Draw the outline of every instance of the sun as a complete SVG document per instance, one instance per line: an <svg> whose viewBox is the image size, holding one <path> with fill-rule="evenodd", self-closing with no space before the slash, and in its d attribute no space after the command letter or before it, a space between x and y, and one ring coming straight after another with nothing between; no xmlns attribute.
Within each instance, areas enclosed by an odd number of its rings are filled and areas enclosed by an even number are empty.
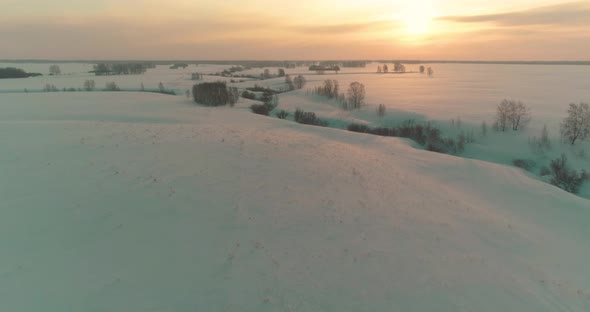
<svg viewBox="0 0 590 312"><path fill-rule="evenodd" d="M410 15L403 19L405 27L405 32L408 34L415 35L420 34L424 34L428 32L430 27L430 18L420 15L412 16Z"/></svg>
<svg viewBox="0 0 590 312"><path fill-rule="evenodd" d="M431 31L431 24L433 16L432 9L432 3L428 0L423 0L421 1L418 0L407 3L398 15L399 19L403 24L405 34L412 36L417 36L426 34Z"/></svg>

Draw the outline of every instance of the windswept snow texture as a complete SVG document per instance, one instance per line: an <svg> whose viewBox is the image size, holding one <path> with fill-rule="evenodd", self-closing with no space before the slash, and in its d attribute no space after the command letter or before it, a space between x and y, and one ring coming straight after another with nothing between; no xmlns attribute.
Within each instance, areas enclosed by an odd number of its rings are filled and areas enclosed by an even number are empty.
<svg viewBox="0 0 590 312"><path fill-rule="evenodd" d="M207 108L195 106L184 98L152 93L96 93L0 94L0 118L0 311L22 312L105 311L339 311L590 311L590 202L532 178L515 168L413 149L406 141L297 124L288 121L254 115L244 108Z"/></svg>

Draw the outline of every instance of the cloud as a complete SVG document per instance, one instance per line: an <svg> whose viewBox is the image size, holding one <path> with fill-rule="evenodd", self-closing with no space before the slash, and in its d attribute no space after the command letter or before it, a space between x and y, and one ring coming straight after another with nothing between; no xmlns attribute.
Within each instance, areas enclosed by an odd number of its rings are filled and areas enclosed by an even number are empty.
<svg viewBox="0 0 590 312"><path fill-rule="evenodd" d="M541 7L528 10L519 11L494 14L490 14L466 16L450 16L440 17L439 20L448 21L459 23L491 23L502 26L546 25L590 25L590 2L572 2L568 3Z"/></svg>
<svg viewBox="0 0 590 312"><path fill-rule="evenodd" d="M335 24L323 25L301 25L289 26L288 29L301 33L306 34L331 35L346 34L360 32L365 32L389 30L398 27L397 23L390 21L370 21L372 22L356 23Z"/></svg>

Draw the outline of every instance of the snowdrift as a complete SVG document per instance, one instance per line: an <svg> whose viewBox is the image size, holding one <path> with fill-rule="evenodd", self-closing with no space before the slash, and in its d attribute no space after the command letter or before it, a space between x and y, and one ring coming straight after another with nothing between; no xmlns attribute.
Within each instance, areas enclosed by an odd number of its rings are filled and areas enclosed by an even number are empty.
<svg viewBox="0 0 590 312"><path fill-rule="evenodd" d="M98 93L0 94L0 173L0 310L5 311L478 311L590 311L590 247L590 202L531 178L516 168L412 149L406 141L310 126L254 115L244 108L200 108L181 98L145 93Z"/></svg>

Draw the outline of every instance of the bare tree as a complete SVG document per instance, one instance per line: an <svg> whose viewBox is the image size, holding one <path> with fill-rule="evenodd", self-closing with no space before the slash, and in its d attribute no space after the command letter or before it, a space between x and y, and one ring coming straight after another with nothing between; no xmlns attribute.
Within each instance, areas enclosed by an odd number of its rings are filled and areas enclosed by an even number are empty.
<svg viewBox="0 0 590 312"><path fill-rule="evenodd" d="M84 86L84 90L89 91L91 91L95 89L95 81L93 80L86 80L84 83L83 88Z"/></svg>
<svg viewBox="0 0 590 312"><path fill-rule="evenodd" d="M586 103L574 104L576 103L571 103L568 112L569 116L565 118L561 124L561 133L562 137L568 141L571 145L575 144L576 140L583 140L587 139L590 135L590 106Z"/></svg>
<svg viewBox="0 0 590 312"><path fill-rule="evenodd" d="M305 86L306 82L305 76L299 75L293 79L293 83L296 89L301 89Z"/></svg>
<svg viewBox="0 0 590 312"><path fill-rule="evenodd" d="M140 92L141 90L142 92L146 90L145 89L143 82L141 82L140 88Z"/></svg>
<svg viewBox="0 0 590 312"><path fill-rule="evenodd" d="M383 71L381 66L378 66L377 71L377 73L382 73Z"/></svg>
<svg viewBox="0 0 590 312"><path fill-rule="evenodd" d="M295 88L293 80L290 75L286 75L285 78L285 82L289 91L294 90Z"/></svg>
<svg viewBox="0 0 590 312"><path fill-rule="evenodd" d="M349 87L347 91L348 98L347 99L348 104L348 108L353 109L360 109L360 108L364 102L365 94L366 96L365 89L365 88L363 84L358 82L352 82Z"/></svg>
<svg viewBox="0 0 590 312"><path fill-rule="evenodd" d="M427 71L427 75L430 77L432 77L434 73L433 69L430 67L428 67Z"/></svg>
<svg viewBox="0 0 590 312"><path fill-rule="evenodd" d="M61 75L61 70L59 66L54 64L49 67L49 74L52 75Z"/></svg>
<svg viewBox="0 0 590 312"><path fill-rule="evenodd" d="M481 133L482 137L486 137L487 135L487 129L488 127L486 121L483 121L481 125Z"/></svg>
<svg viewBox="0 0 590 312"><path fill-rule="evenodd" d="M384 73L388 73L389 71L388 65L386 64L384 64L383 67L383 71Z"/></svg>
<svg viewBox="0 0 590 312"><path fill-rule="evenodd" d="M263 76L264 79L267 79L271 77L271 75L269 69L264 69Z"/></svg>
<svg viewBox="0 0 590 312"><path fill-rule="evenodd" d="M497 126L500 131L505 131L509 126L515 131L523 128L530 121L531 117L530 109L523 104L522 102L518 101L508 100L504 99L497 108L496 121Z"/></svg>
<svg viewBox="0 0 590 312"><path fill-rule="evenodd" d="M511 111L509 103L507 100L503 100L497 108L496 118L496 122L495 123L497 126L498 130L503 131L505 131L510 121L510 117Z"/></svg>
<svg viewBox="0 0 590 312"><path fill-rule="evenodd" d="M377 114L379 117L383 117L385 115L386 109L385 105L383 104L379 104L377 108Z"/></svg>
<svg viewBox="0 0 590 312"><path fill-rule="evenodd" d="M531 118L530 109L524 105L521 101L515 102L517 103L512 102L511 107L511 116L512 130L517 131L521 129L527 125Z"/></svg>
<svg viewBox="0 0 590 312"><path fill-rule="evenodd" d="M422 64L419 68L419 70L420 74L424 74L425 70L425 68Z"/></svg>

